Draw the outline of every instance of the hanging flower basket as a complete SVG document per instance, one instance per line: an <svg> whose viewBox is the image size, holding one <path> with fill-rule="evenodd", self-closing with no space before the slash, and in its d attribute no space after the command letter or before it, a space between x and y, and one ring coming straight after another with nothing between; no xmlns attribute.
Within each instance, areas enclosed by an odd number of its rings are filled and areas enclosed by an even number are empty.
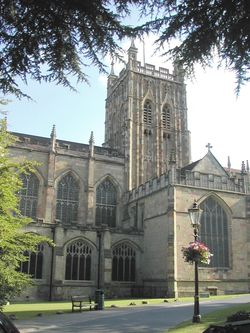
<svg viewBox="0 0 250 333"><path fill-rule="evenodd" d="M213 255L210 251L210 250L206 245L201 242L197 241L193 242L191 242L188 247L184 247L182 248L183 256L186 262L192 264L195 262L206 264L210 264L211 258Z"/></svg>

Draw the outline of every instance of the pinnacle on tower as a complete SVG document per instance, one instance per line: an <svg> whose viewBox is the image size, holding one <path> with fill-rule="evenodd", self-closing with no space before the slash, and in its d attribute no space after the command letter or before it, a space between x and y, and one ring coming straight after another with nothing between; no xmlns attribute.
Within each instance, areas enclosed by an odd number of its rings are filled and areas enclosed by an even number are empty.
<svg viewBox="0 0 250 333"><path fill-rule="evenodd" d="M133 37L131 41L131 46L129 47L133 48L137 48L135 46L135 38Z"/></svg>
<svg viewBox="0 0 250 333"><path fill-rule="evenodd" d="M134 38L132 38L130 48L129 46L128 53L128 59L131 60L137 60L137 57L138 49L135 47Z"/></svg>
<svg viewBox="0 0 250 333"><path fill-rule="evenodd" d="M242 161L241 170L241 174L243 174L241 175L246 174L246 170L245 163L246 162Z"/></svg>
<svg viewBox="0 0 250 333"><path fill-rule="evenodd" d="M55 152L56 146L56 132L55 125L53 125L50 137L51 137L50 143L51 142L50 146L52 151Z"/></svg>
<svg viewBox="0 0 250 333"><path fill-rule="evenodd" d="M94 138L93 131L91 131L89 142L89 157L91 157L91 159L94 155Z"/></svg>
<svg viewBox="0 0 250 333"><path fill-rule="evenodd" d="M110 75L115 75L114 70L114 61L112 58L111 67Z"/></svg>
<svg viewBox="0 0 250 333"><path fill-rule="evenodd" d="M89 142L89 145L93 145L94 143L94 138L93 131L91 131Z"/></svg>
<svg viewBox="0 0 250 333"><path fill-rule="evenodd" d="M55 125L53 125L50 137L51 137L51 139L55 137L56 137L56 130Z"/></svg>
<svg viewBox="0 0 250 333"><path fill-rule="evenodd" d="M230 156L228 156L228 161L227 165L229 173L231 172L231 165Z"/></svg>

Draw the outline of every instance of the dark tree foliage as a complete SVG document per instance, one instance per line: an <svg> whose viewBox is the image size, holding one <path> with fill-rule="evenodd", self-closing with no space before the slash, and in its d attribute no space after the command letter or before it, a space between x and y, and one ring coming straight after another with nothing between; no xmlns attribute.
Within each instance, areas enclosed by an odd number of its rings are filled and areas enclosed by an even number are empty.
<svg viewBox="0 0 250 333"><path fill-rule="evenodd" d="M109 54L115 58L119 58L119 43L122 38L129 36L142 35L146 32L155 32L157 36L156 48L161 50L162 54L178 61L188 73L193 73L195 64L210 65L215 56L218 56L219 64L225 63L226 67L235 71L237 79L237 92L243 83L249 80L250 58L250 0L117 0L0 0L0 92L5 93L12 93L19 97L24 96L17 83L17 78L25 82L29 78L39 81L45 81L52 82L73 88L69 78L76 77L77 81L88 81L83 69L90 65L94 65L101 71L105 71L103 57ZM141 18L147 23L133 29L121 23L125 16L134 13L134 9L140 12ZM169 41L179 37L180 43L169 49Z"/></svg>
<svg viewBox="0 0 250 333"><path fill-rule="evenodd" d="M118 42L125 36L131 36L131 29L121 24L121 15L128 13L127 5L131 1L115 1L112 8L109 1L101 0L0 0L0 89L4 94L11 93L19 97L25 96L16 83L18 78L25 82L29 77L38 81L45 81L52 82L73 88L70 83L69 77L75 76L78 81L87 81L87 77L82 68L89 65L96 65L100 71L105 71L103 57L109 53L113 56L118 56L119 47Z"/></svg>
<svg viewBox="0 0 250 333"><path fill-rule="evenodd" d="M139 28L140 33L145 32L154 32L158 33L157 46L159 50L165 47L163 54L178 60L187 72L192 73L194 69L194 64L199 63L205 66L210 65L212 60L217 56L219 60L219 65L224 64L227 68L231 69L236 73L237 85L236 89L238 94L241 85L249 81L250 59L250 0L170 0L166 1L158 0L153 0L145 3L144 8L142 8L142 15L153 15L151 20ZM176 46L169 49L168 42L175 38L180 38L180 43Z"/></svg>

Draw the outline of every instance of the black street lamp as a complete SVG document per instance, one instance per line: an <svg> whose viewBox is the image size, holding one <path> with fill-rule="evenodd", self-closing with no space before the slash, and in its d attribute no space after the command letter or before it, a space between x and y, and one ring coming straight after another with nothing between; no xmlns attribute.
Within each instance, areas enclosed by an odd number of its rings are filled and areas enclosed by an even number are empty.
<svg viewBox="0 0 250 333"><path fill-rule="evenodd" d="M200 220L202 212L202 211L198 206L196 201L194 201L193 206L193 207L188 210L189 215L191 222L191 224L194 230L194 238L195 242L197 241L199 236L198 235L200 224ZM194 304L194 308L193 323L198 323L201 321L201 317L199 307L199 288L198 267L198 262L199 261L195 260L195 287Z"/></svg>

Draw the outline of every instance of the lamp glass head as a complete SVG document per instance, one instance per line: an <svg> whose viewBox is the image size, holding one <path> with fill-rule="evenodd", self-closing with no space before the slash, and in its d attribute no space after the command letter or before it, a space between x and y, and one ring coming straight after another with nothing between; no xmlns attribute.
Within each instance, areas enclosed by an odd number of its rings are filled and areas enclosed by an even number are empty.
<svg viewBox="0 0 250 333"><path fill-rule="evenodd" d="M202 213L202 211L198 206L197 202L195 201L194 200L193 207L188 210L189 215L191 222L191 226L192 224L193 228L198 228L200 225L200 221Z"/></svg>

